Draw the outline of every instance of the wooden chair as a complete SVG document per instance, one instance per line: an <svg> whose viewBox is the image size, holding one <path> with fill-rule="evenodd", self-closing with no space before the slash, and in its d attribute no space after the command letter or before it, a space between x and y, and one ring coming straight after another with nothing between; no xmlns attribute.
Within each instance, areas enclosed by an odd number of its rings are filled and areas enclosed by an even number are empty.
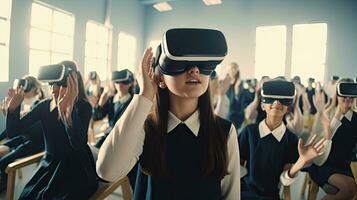
<svg viewBox="0 0 357 200"><path fill-rule="evenodd" d="M119 180L115 182L109 183L99 182L99 186L96 192L89 200L102 200L109 196L111 194L121 185L123 197L124 200L132 200L132 192L130 184L128 177L124 177L124 178Z"/></svg>
<svg viewBox="0 0 357 200"><path fill-rule="evenodd" d="M283 186L283 194L284 200L291 200L292 198L291 197L291 193L290 186Z"/></svg>
<svg viewBox="0 0 357 200"><path fill-rule="evenodd" d="M45 154L45 152L41 152L18 160L9 164L6 169L5 171L8 175L7 187L6 194L6 200L13 200L14 198L14 194L16 175L17 170L18 170L29 165L39 162ZM131 200L132 198L132 193L130 183L128 178L126 176L122 179L112 183L108 183L100 182L98 188L96 192L90 199L91 200L101 200L107 197L108 196L113 192L120 186L122 187L123 199L126 200Z"/></svg>
<svg viewBox="0 0 357 200"><path fill-rule="evenodd" d="M19 159L13 162L8 165L5 171L8 175L7 185L6 196L6 200L13 200L14 198L15 181L16 177L16 171L22 168L31 164L39 162L45 154L45 152L39 152L41 153L34 154L34 155Z"/></svg>
<svg viewBox="0 0 357 200"><path fill-rule="evenodd" d="M109 126L108 121L108 117L106 117L101 120L95 121L91 119L89 126L88 133L88 143L93 144L95 144L97 140L100 136L97 135L100 134L104 132L108 127Z"/></svg>
<svg viewBox="0 0 357 200"><path fill-rule="evenodd" d="M311 178L307 173L306 179L307 177L308 181L307 179L308 185L308 193L307 200L316 200L319 189L319 187Z"/></svg>
<svg viewBox="0 0 357 200"><path fill-rule="evenodd" d="M357 182L357 161L352 161L350 165L351 170L353 174L356 184ZM354 200L357 200L357 193L354 198Z"/></svg>

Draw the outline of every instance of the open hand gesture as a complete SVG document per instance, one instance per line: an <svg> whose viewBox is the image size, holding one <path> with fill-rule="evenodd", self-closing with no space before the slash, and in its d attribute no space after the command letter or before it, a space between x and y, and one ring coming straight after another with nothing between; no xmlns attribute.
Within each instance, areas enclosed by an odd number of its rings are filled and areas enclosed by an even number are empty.
<svg viewBox="0 0 357 200"><path fill-rule="evenodd" d="M147 49L146 49L142 59L138 74L138 82L140 89L141 87L140 94L140 95L144 96L149 99L153 100L156 94L157 90L157 83L155 79L154 69L151 67L153 62L152 58L153 58L152 48L151 47Z"/></svg>
<svg viewBox="0 0 357 200"><path fill-rule="evenodd" d="M317 137L316 134L313 134L313 135L309 141L305 146L304 143L301 138L300 140L299 138L298 146L298 150L300 158L304 161L305 165L306 164L310 162L317 157L323 153L322 151L324 147L323 142L324 144L325 139L324 138L319 141L315 143L316 137Z"/></svg>
<svg viewBox="0 0 357 200"><path fill-rule="evenodd" d="M16 90L14 89L10 89L8 93L7 99L9 99L8 103L5 104L6 107L7 105L7 109L10 113L14 111L22 102L24 98L24 94L25 94L23 89L21 88L17 88Z"/></svg>

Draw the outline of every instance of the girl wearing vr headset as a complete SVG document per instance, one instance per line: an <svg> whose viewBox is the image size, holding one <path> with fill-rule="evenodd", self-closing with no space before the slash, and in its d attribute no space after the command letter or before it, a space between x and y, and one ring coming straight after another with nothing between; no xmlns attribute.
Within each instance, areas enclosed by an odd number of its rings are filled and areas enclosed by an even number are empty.
<svg viewBox="0 0 357 200"><path fill-rule="evenodd" d="M105 135L97 142L95 146L99 149L108 135L131 101L133 96L133 84L134 78L132 72L126 69L117 72L118 74L123 75L124 78L120 79L112 78L114 83L115 91L115 95L111 97L109 89L103 92L101 96L97 106L95 106L93 110L93 114L94 120L98 120L108 115L109 124L109 128L105 131ZM117 73L112 72L115 74Z"/></svg>
<svg viewBox="0 0 357 200"><path fill-rule="evenodd" d="M287 114L284 116L283 121L288 129L294 133L299 136L303 131L303 117L298 105L298 100L301 94L297 93L295 97L294 96L293 104L289 105ZM265 78L266 79L261 79L261 80L257 86L255 96L253 101L248 105L244 111L245 115L245 119L246 119L251 123L258 123L265 119L266 117L266 112L262 110L261 103L261 86L262 86L264 82L270 80Z"/></svg>
<svg viewBox="0 0 357 200"><path fill-rule="evenodd" d="M21 89L17 89L16 93L12 96L8 108L6 128L10 135L20 134L37 122L41 122L45 141L46 153L37 171L31 179L26 185L19 199L88 199L96 190L98 183L95 170L94 161L90 150L87 144L87 134L88 126L91 115L91 107L86 99L82 78L78 71L75 63L71 61L64 61L59 64L72 69L72 72L66 77L67 81L60 81L67 86L56 83L51 86L53 98L42 101L26 115L20 118L20 105L24 97L24 91Z"/></svg>
<svg viewBox="0 0 357 200"><path fill-rule="evenodd" d="M352 199L357 192L357 187L350 167L351 159L357 155L352 154L357 141L357 113L352 110L352 105L355 103L356 99L352 97L335 96L335 102L332 102L332 106L326 106L324 95L322 92L317 92L314 98L314 101L317 111L316 123L320 123L320 126L324 126L322 137L326 139L324 153L320 158L315 160L314 164L308 170L311 177L317 184L325 190L327 194L323 199ZM341 79L337 84L341 82L353 82L353 79Z"/></svg>
<svg viewBox="0 0 357 200"><path fill-rule="evenodd" d="M269 97L269 98L262 96L262 110L266 112L266 118L260 122L246 126L239 135L240 160L242 165L246 165L248 173L241 180L242 199L248 199L252 200L263 199L280 199L278 185L280 180L283 185L290 185L300 170L320 154L323 147L323 139L315 144L316 135L314 135L306 145L299 139L284 125L283 120L284 116L288 111L288 106L293 102L293 97L288 99L284 99ZM289 82L282 80L272 80L264 83L263 87L275 81L279 81L279 86L284 90L288 88L294 90L294 87L291 83L290 87L284 87L284 83L288 86ZM293 90L290 94L294 94Z"/></svg>
<svg viewBox="0 0 357 200"><path fill-rule="evenodd" d="M93 71L89 73L89 74L85 84L86 92L88 99L88 100L92 107L93 108L97 106L99 99L104 89L101 85L101 81L99 75L95 72L97 71Z"/></svg>
<svg viewBox="0 0 357 200"><path fill-rule="evenodd" d="M6 189L7 179L7 175L5 172L7 165L12 162L16 159L34 154L44 150L43 140L41 124L37 123L28 130L26 132L26 136L23 135L10 138L3 143L0 147L0 192ZM24 100L21 105L20 116L23 116L31 110L35 106L44 98L44 93L39 82L35 77L30 76L26 76L21 79L28 81L25 89L24 87L25 92L24 96ZM6 98L3 103L4 103L2 109L5 114L6 112L6 105L10 102L7 102L11 99ZM1 134L1 139L7 138L9 135L5 129ZM17 84L15 88L8 89L10 94L14 94L18 86Z"/></svg>
<svg viewBox="0 0 357 200"><path fill-rule="evenodd" d="M151 67L153 55L150 48L145 51L142 61L138 79L141 90L139 95L135 95L132 101L123 115L116 124L111 133L105 141L99 152L97 164L97 171L100 177L109 181L117 180L127 175L132 167L139 161L139 168L134 199L239 199L240 185L239 154L235 128L232 124L214 115L210 101L209 88L209 73L203 74L197 66L190 66L180 73L173 75L162 74L165 70L158 66L155 68Z"/></svg>

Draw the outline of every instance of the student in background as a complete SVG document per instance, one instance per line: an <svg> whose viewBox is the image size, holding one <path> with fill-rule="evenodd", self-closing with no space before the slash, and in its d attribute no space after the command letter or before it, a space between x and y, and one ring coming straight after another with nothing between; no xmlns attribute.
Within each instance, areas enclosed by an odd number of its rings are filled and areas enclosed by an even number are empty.
<svg viewBox="0 0 357 200"><path fill-rule="evenodd" d="M245 119L249 122L247 123L257 123L265 119L266 115L266 114L262 109L260 105L261 103L261 88L264 82L270 79L268 78L270 77L265 76L263 77L262 77L260 81L259 81L255 90L255 96L253 101L246 107L244 111L245 115Z"/></svg>
<svg viewBox="0 0 357 200"><path fill-rule="evenodd" d="M28 113L20 119L20 106L25 94L22 89L18 89L9 102L6 123L6 128L10 137L21 134L35 123L41 122L43 130L46 153L35 174L26 185L19 199L88 199L96 190L98 184L93 157L87 143L87 134L88 126L91 115L91 107L87 100L81 76L77 69L76 64L71 61L64 61L59 64L73 70L68 76L66 86L61 82L50 83L53 97L40 102Z"/></svg>
<svg viewBox="0 0 357 200"><path fill-rule="evenodd" d="M298 136L300 136L303 131L303 117L298 105L297 98L298 100L301 94L296 94L295 98L294 96L293 104L289 106L288 111L284 117L283 120L284 123L289 130ZM247 120L251 123L258 123L265 119L266 118L266 114L267 113L262 110L261 101L261 87L264 83L264 82L268 80L267 78L263 78L265 79L261 79L261 80L257 86L256 91L256 95L252 103L249 104L245 110L245 116Z"/></svg>
<svg viewBox="0 0 357 200"><path fill-rule="evenodd" d="M101 81L99 76L96 71L91 71L93 72L90 72L86 81L85 87L88 100L92 107L93 108L95 108L97 105L100 97L104 89L101 85Z"/></svg>
<svg viewBox="0 0 357 200"><path fill-rule="evenodd" d="M113 79L115 89L116 91L114 96L110 95L109 89L102 93L101 97L100 97L98 105L94 107L93 112L93 120L101 119L108 115L109 123L109 128L105 132L104 136L99 139L95 146L99 149L108 135L111 131L115 124L122 115L132 99L134 93L133 88L134 78L132 73L127 69L112 73L115 73L123 74L123 79Z"/></svg>
<svg viewBox="0 0 357 200"><path fill-rule="evenodd" d="M336 195L328 194L322 199L352 199L357 191L357 187L350 166L353 155L353 150L357 141L357 113L352 110L352 106L355 102L355 98L349 97L335 96L336 101L331 104L333 108L325 107L326 101L324 93L320 90L314 98L315 104L317 109L316 122L323 124L321 125L323 131L321 137L326 138L324 154L320 158L315 160L313 165L309 168L309 173L311 177L319 186L329 190L335 190L326 184L329 184L337 188ZM338 82L353 82L353 79L342 79Z"/></svg>
<svg viewBox="0 0 357 200"><path fill-rule="evenodd" d="M278 185L280 180L283 185L290 185L294 180L298 172L311 161L318 156L322 149L324 140L320 140L318 143L314 143L316 135L305 145L302 140L297 138L296 135L287 129L283 122L283 118L292 102L292 99L275 99L271 97L262 97L262 108L266 113L266 118L262 121L258 123L246 126L239 135L240 160L242 165L246 164L248 174L242 178L242 189L241 198L250 200L269 199L279 199L279 192ZM284 87L284 81L280 80L273 80L263 83L266 84L273 81L278 81L283 89L289 87ZM287 92L294 95L293 91Z"/></svg>
<svg viewBox="0 0 357 200"><path fill-rule="evenodd" d="M12 162L16 159L34 154L44 150L42 129L40 123L36 123L23 135L7 139L0 147L0 192L6 189L7 179L7 175L5 172L7 165ZM42 90L40 82L34 77L30 76L26 76L22 78L27 81L27 87L23 89L25 90L24 99L21 105L20 116L24 116L44 98L44 93ZM16 89L11 88L9 91L10 96L14 96ZM2 133L3 139L9 135L5 129ZM2 109L6 113L5 103ZM6 102L7 105L10 102Z"/></svg>
<svg viewBox="0 0 357 200"><path fill-rule="evenodd" d="M210 86L209 84L212 106L213 104L214 113L224 119L227 119L228 115L229 107L229 100L226 94L228 88L227 86L225 91L223 85L228 84L229 84L230 80L229 76L225 76L227 77L223 80L221 82L218 78L217 73L213 71L210 76Z"/></svg>
<svg viewBox="0 0 357 200"><path fill-rule="evenodd" d="M236 63L230 63L228 67L229 67L229 74L231 81L229 85L228 84L228 89L226 94L230 102L229 107L228 119L234 124L237 130L240 128L244 120L244 110L245 106L244 106L242 101L243 99L243 86L242 81L240 77L240 73L238 64Z"/></svg>

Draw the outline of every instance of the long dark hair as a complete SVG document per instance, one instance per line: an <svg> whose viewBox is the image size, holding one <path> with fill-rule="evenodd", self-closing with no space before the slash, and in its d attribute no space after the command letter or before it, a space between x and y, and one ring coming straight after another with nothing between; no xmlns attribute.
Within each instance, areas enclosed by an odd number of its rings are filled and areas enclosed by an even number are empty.
<svg viewBox="0 0 357 200"><path fill-rule="evenodd" d="M227 173L228 158L227 157L227 134L223 133L223 130L217 118L214 114L212 109L210 96L208 88L204 94L199 97L198 102L200 125L200 133L198 137L202 155L200 162L201 173L199 176L202 180L216 171L222 179ZM169 96L169 91L167 88L163 89L157 86L157 92L152 112L145 121L144 128L146 134L143 153L141 159L142 168L151 175L166 178L170 177L166 162L166 145L167 145L166 141L168 117L168 113L170 105ZM159 74L158 70L155 70L155 75Z"/></svg>

